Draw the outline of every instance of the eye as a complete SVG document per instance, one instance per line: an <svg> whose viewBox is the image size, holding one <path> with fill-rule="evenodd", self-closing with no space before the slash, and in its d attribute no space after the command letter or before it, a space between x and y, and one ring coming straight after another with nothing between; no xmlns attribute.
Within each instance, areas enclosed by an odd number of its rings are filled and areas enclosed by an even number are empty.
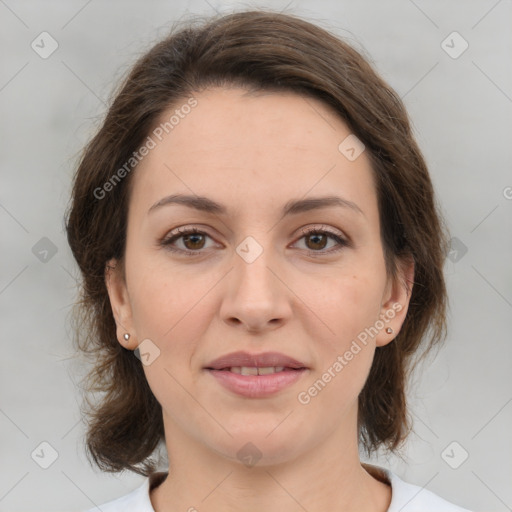
<svg viewBox="0 0 512 512"><path fill-rule="evenodd" d="M168 237L164 238L160 243L164 247L172 252L177 252L185 254L189 256L194 256L199 254L199 250L204 248L205 242L205 238L211 238L207 234L195 228L187 228L185 229L178 229ZM181 238L185 248L178 248L172 245L176 241L180 240Z"/></svg>
<svg viewBox="0 0 512 512"><path fill-rule="evenodd" d="M306 249L310 254L314 256L333 253L338 251L350 245L349 242L336 233L330 231L326 229L314 228L309 228L301 231L303 235L299 240L306 239ZM326 247L329 238L335 242L334 246L327 250L322 250ZM307 244L309 239L309 245Z"/></svg>

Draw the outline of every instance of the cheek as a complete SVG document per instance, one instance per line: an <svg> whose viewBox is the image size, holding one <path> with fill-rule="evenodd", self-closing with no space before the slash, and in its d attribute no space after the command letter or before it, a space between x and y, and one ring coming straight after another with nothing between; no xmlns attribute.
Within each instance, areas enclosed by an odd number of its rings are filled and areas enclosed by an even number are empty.
<svg viewBox="0 0 512 512"><path fill-rule="evenodd" d="M190 387L198 376L198 369L203 362L198 360L198 349L212 320L215 309L211 302L214 296L211 292L223 274L212 272L200 275L196 272L187 272L177 270L148 259L148 263L132 270L130 287L133 295L131 299L134 325L139 341L150 339L156 347L148 345L157 355L152 364L143 366L149 384L158 401L173 411L191 407L183 386Z"/></svg>
<svg viewBox="0 0 512 512"><path fill-rule="evenodd" d="M383 276L378 273L368 273L348 274L328 281L328 286L316 291L312 298L313 302L311 306L329 328L327 336L319 338L312 322L309 328L312 339L316 339L315 348L315 358L319 363L308 385L313 387L304 390L318 405L333 407L342 413L346 405L356 400L367 378L373 359L375 348L374 336L375 332L372 328L379 319L380 307L384 282Z"/></svg>
<svg viewBox="0 0 512 512"><path fill-rule="evenodd" d="M207 316L201 313L207 293L215 285L216 275L202 275L198 278L197 273L189 273L164 263L158 258L151 258L146 256L144 262L140 259L141 264L132 266L129 280L133 318L135 330L146 338L154 339L157 344L166 344L166 350L171 349L176 345L184 344L189 339L193 339L195 331L200 331L201 319L207 320Z"/></svg>
<svg viewBox="0 0 512 512"><path fill-rule="evenodd" d="M367 271L361 272L354 271L349 271L324 279L321 286L311 287L307 295L308 302L317 319L321 319L327 328L322 330L322 332L330 333L329 340L337 350L341 350L363 331L373 325L379 317L382 295L385 283L384 276L376 272Z"/></svg>
<svg viewBox="0 0 512 512"><path fill-rule="evenodd" d="M377 320L379 315L382 296L382 290L383 284L377 275L353 275L342 283L342 287L340 300L343 305L342 311L338 317L338 328L345 326L344 332L349 333L351 338L355 337L366 328L372 325Z"/></svg>
<svg viewBox="0 0 512 512"><path fill-rule="evenodd" d="M199 362L196 358L198 347L211 321L211 312L212 306L207 293L215 285L215 276L203 276L199 280L180 272L175 272L153 265L152 271L132 272L132 287L133 293L132 304L134 325L140 340L149 339L156 345L157 358L143 368L150 388L158 401L166 411L187 411L195 417L195 422L200 423L206 421L186 390L193 388ZM174 420L181 421L182 417L178 413Z"/></svg>

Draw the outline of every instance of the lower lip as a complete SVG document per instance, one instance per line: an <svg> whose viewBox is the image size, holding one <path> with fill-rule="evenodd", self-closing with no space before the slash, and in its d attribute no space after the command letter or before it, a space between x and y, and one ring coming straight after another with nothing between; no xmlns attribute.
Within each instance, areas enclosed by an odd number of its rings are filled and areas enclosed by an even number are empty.
<svg viewBox="0 0 512 512"><path fill-rule="evenodd" d="M299 380L308 369L286 370L272 374L262 375L244 375L238 374L225 370L212 370L208 369L207 371L218 380L219 383L227 389L239 395L251 398L260 398L270 396L284 389Z"/></svg>

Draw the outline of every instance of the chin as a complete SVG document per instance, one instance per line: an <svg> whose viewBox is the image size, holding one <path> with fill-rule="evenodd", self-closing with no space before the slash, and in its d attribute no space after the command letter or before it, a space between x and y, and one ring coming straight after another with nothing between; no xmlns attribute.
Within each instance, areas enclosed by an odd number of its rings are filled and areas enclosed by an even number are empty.
<svg viewBox="0 0 512 512"><path fill-rule="evenodd" d="M229 460L237 462L248 468L275 465L288 462L299 456L300 452L304 451L308 443L304 432L298 432L299 425L285 425L286 421L279 425L281 419L266 423L262 422L257 425L252 425L248 429L249 421L227 429L233 437L223 436L221 440L217 439L210 446L215 452Z"/></svg>

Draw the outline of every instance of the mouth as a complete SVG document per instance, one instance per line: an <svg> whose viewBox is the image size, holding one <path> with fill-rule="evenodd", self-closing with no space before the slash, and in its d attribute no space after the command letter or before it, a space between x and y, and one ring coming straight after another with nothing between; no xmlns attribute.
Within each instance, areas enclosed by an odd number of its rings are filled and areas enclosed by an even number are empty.
<svg viewBox="0 0 512 512"><path fill-rule="evenodd" d="M304 363L285 354L274 352L268 352L253 354L243 351L239 351L221 356L208 364L204 369L209 374L226 390L234 394L248 398L261 398L268 397L294 384L305 374L310 370Z"/></svg>

